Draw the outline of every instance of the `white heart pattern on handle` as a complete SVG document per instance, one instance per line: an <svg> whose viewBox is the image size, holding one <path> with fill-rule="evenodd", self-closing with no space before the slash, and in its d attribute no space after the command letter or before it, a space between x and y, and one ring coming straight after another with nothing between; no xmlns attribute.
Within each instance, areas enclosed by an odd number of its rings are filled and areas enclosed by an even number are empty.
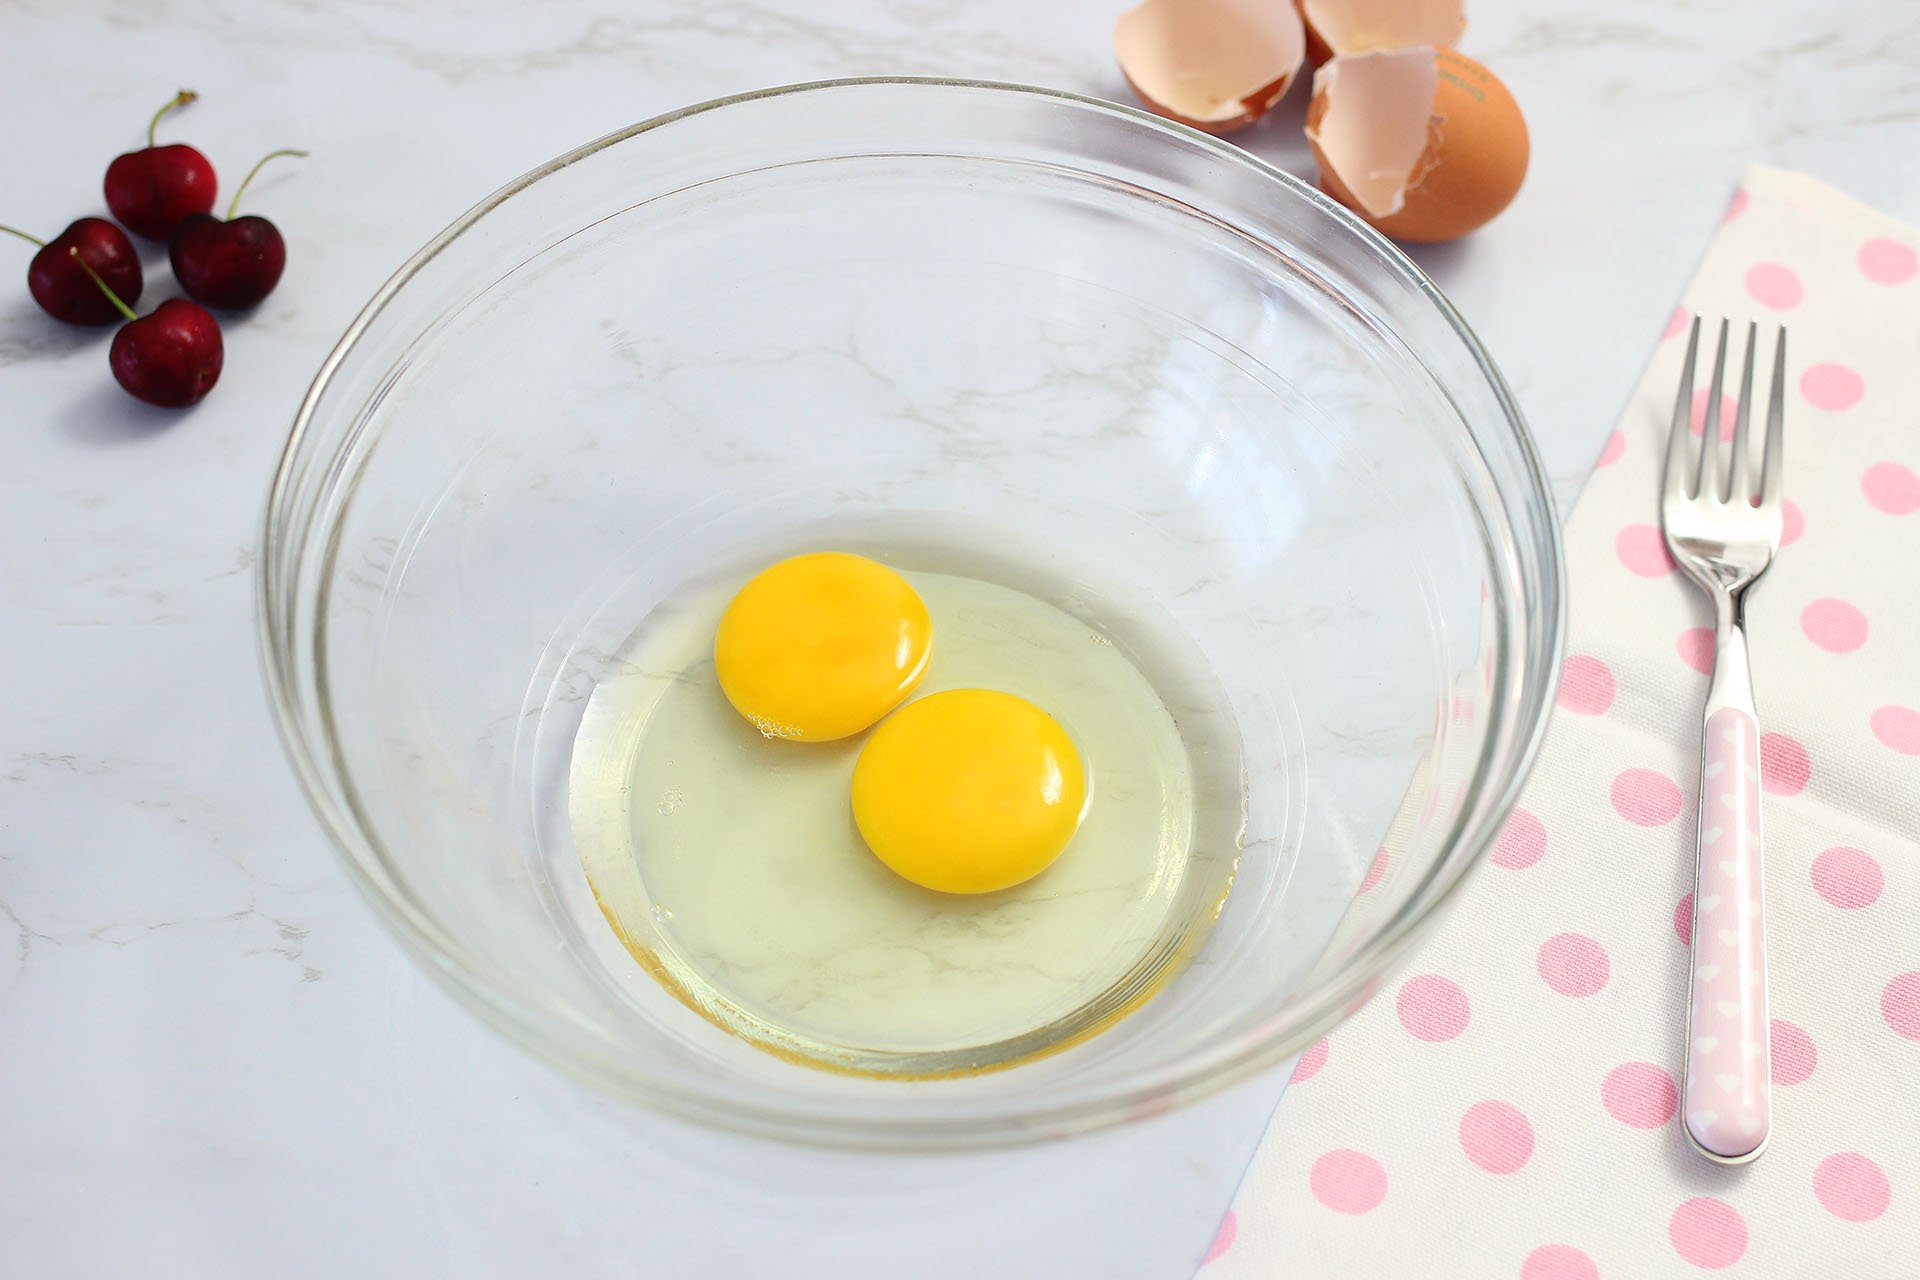
<svg viewBox="0 0 1920 1280"><path fill-rule="evenodd" d="M1695 1143L1710 1153L1733 1160L1751 1154L1765 1138L1770 1116L1770 1063L1762 933L1753 900L1760 880L1758 728L1745 712L1724 706L1709 717L1704 744L1696 897L1701 920L1713 913L1715 927L1695 930L1691 999L1695 1032L1685 1085L1687 1129ZM1721 785L1708 788L1703 780L1725 774Z"/></svg>

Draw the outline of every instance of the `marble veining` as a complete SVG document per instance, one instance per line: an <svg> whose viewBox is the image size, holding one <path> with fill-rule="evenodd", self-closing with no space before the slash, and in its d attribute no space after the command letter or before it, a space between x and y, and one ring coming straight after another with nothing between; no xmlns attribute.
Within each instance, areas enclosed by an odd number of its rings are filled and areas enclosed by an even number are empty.
<svg viewBox="0 0 1920 1280"><path fill-rule="evenodd" d="M177 415L129 403L107 379L107 333L59 330L23 297L24 245L0 302L0 655L0 1097L0 1232L9 1276L574 1275L1011 1276L1183 1277L1203 1252L1281 1084L1271 1079L1126 1131L1009 1155L934 1162L829 1156L727 1138L636 1114L556 1077L479 1026L415 971L349 887L287 773L266 716L252 644L252 547L265 486L298 398L335 337L394 266L474 201L550 156L665 109L758 86L833 75L907 73L1028 79L1105 97L1125 94L1105 44L1116 2L987 0L647 0L642 4L331 0L16 0L0 44L0 103L35 126L9 132L9 222L50 235L98 205L100 165L137 141L156 100L186 82L206 95L168 134L203 146L229 178L268 148L306 145L315 158L263 176L248 201L287 232L291 266L278 294L227 329L227 372L203 407ZM1479 4L1465 45L1509 81L1534 128L1535 167L1517 205L1473 242L1416 251L1501 362L1531 420L1563 505L1576 493L1738 174L1751 159L1801 168L1905 217L1920 216L1920 61L1908 5L1727 6L1702 0ZM1300 90L1245 145L1283 167L1305 173ZM147 306L175 293L160 249L146 247ZM892 411L924 421L993 406L899 402ZM853 334L847 376L872 379L870 334ZM637 344L624 354L640 378L674 378Z"/></svg>

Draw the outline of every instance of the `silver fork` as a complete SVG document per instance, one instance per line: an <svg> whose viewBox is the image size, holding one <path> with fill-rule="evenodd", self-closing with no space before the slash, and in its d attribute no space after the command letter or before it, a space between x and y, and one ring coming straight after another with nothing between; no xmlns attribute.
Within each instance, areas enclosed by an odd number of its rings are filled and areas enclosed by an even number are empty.
<svg viewBox="0 0 1920 1280"><path fill-rule="evenodd" d="M1684 1129L1693 1148L1717 1163L1740 1164L1760 1156L1770 1133L1770 1031L1765 946L1759 737L1746 639L1745 598L1779 551L1782 528L1782 452L1786 333L1781 327L1775 348L1761 468L1756 483L1748 430L1759 326L1749 325L1729 465L1721 465L1720 410L1730 324L1721 320L1697 461L1691 460L1690 422L1701 319L1694 317L1669 437L1662 497L1662 523L1668 547L1679 565L1711 597L1715 618L1715 659L1704 712L1692 924L1692 955L1682 1107Z"/></svg>

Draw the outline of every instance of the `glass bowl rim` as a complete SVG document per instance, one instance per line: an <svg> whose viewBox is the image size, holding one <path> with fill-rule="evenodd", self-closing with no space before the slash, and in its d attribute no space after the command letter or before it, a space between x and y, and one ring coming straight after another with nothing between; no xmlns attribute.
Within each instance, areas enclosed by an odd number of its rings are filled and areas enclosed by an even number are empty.
<svg viewBox="0 0 1920 1280"><path fill-rule="evenodd" d="M1559 683L1567 613L1563 543L1547 473L1513 394L1477 336L1438 286L1396 245L1317 188L1222 139L1134 107L1069 91L1007 81L923 76L866 76L798 82L718 97L654 116L577 147L519 176L466 211L402 264L355 316L322 363L300 403L268 492L259 536L261 570L256 576L256 636L276 730L302 790L354 885L395 939L460 1003L519 1046L575 1077L672 1115L751 1135L847 1148L961 1149L1013 1145L1098 1128L1211 1094L1278 1064L1354 1011L1439 922L1498 834L1537 758ZM1494 683L1493 716L1519 728L1507 773L1487 800L1488 760L1498 736L1490 732L1441 855L1402 904L1317 987L1303 988L1293 1006L1236 1037L1239 1044L1192 1051L1158 1074L1045 1109L1001 1102L941 1118L861 1115L861 1102L835 1100L836 1113L759 1105L663 1080L562 1035L558 1019L467 965L468 948L419 907L390 891L373 869L385 860L379 839L328 791L335 743L310 741L299 703L302 676L289 625L284 635L276 617L294 610L280 572L289 501L321 397L356 344L399 292L448 246L507 200L553 174L611 147L684 119L753 101L875 87L929 87L1016 95L1102 114L1169 134L1280 186L1358 236L1381 266L1424 297L1453 331L1485 379L1513 436L1528 487L1523 499L1502 506L1534 508L1543 537L1535 550L1545 610L1535 616L1526 679ZM1528 702L1538 710L1529 724L1516 714ZM1460 826L1478 807L1483 811L1469 830Z"/></svg>

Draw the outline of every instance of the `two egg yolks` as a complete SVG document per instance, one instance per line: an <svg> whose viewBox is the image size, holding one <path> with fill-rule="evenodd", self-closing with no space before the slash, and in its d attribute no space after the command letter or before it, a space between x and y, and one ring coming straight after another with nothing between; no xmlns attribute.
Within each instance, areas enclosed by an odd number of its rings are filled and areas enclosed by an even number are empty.
<svg viewBox="0 0 1920 1280"><path fill-rule="evenodd" d="M768 737L820 743L849 737L879 723L855 763L851 790L854 822L874 855L904 879L936 891L971 895L1011 887L1039 874L1061 854L1077 829L1086 798L1085 771L1070 736L1046 711L1012 694L986 689L950 689L900 707L923 678L931 655L932 626L925 604L901 575L866 557L828 551L793 557L770 566L748 582L727 606L715 638L716 673L729 703Z"/></svg>

